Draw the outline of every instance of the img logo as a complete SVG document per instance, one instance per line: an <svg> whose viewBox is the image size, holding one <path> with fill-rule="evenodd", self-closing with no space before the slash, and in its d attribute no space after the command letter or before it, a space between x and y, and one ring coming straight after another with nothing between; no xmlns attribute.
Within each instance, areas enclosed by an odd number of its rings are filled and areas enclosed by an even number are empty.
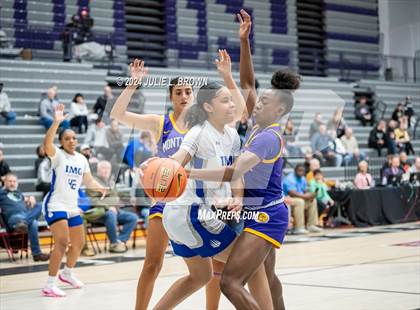
<svg viewBox="0 0 420 310"><path fill-rule="evenodd" d="M65 172L65 173L70 174L76 175L80 175L84 174L82 172L82 168L68 165L66 165Z"/></svg>
<svg viewBox="0 0 420 310"><path fill-rule="evenodd" d="M229 166L233 164L233 156L221 156L222 167L223 166Z"/></svg>

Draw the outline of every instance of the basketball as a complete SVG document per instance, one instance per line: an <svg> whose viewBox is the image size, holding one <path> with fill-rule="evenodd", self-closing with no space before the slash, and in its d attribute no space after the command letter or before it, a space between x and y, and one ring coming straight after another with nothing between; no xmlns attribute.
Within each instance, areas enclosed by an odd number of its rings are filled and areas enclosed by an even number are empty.
<svg viewBox="0 0 420 310"><path fill-rule="evenodd" d="M167 158L160 158L151 161L143 171L144 172L142 181L143 181L144 190L148 196L156 201L163 202L167 202L175 200L184 192L187 182L187 176L184 168L175 160Z"/></svg>

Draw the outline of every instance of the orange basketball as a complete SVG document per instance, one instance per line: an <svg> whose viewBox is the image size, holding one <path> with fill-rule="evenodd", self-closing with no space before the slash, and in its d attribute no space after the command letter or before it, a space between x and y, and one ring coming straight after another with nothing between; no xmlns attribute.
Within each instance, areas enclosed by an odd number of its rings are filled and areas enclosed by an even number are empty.
<svg viewBox="0 0 420 310"><path fill-rule="evenodd" d="M145 192L151 198L160 202L167 202L175 200L184 192L187 182L187 175L184 168L175 160L167 158L159 158L151 161L147 164L147 166L143 171L143 177L142 179Z"/></svg>

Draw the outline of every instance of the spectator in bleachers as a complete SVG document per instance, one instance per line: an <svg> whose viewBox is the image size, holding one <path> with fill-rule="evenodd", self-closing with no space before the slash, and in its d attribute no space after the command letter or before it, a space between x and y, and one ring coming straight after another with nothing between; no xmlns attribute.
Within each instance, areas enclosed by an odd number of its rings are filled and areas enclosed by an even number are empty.
<svg viewBox="0 0 420 310"><path fill-rule="evenodd" d="M411 167L409 171L411 173L420 173L420 156L417 156L414 163Z"/></svg>
<svg viewBox="0 0 420 310"><path fill-rule="evenodd" d="M300 147L295 144L297 132L294 128L294 125L291 119L289 118L286 124L283 136L285 140L285 146L287 153L288 157L303 157L304 155Z"/></svg>
<svg viewBox="0 0 420 310"><path fill-rule="evenodd" d="M149 158L153 156L153 152L150 148L151 135L150 131L142 131L139 138L135 139L130 139L125 150L123 158L123 162L129 166L131 170L132 169L139 166L143 162Z"/></svg>
<svg viewBox="0 0 420 310"><path fill-rule="evenodd" d="M388 123L386 134L386 142L388 150L388 154L396 154L398 153L398 149L396 140L396 136L395 131L398 125L398 122L393 120L390 120Z"/></svg>
<svg viewBox="0 0 420 310"><path fill-rule="evenodd" d="M319 112L315 114L314 119L310 126L309 135L309 140L311 140L314 134L315 134L319 132L319 126L324 123L322 120L321 112L320 114Z"/></svg>
<svg viewBox="0 0 420 310"><path fill-rule="evenodd" d="M323 230L317 226L318 222L318 214L316 198L316 193L310 193L307 189L307 183L305 177L305 170L303 164L297 164L293 172L289 173L283 182L283 190L285 196L290 196L290 200L292 209L292 213L294 220L294 234L304 234L310 232L319 232ZM305 228L305 210L307 214L307 231Z"/></svg>
<svg viewBox="0 0 420 310"><path fill-rule="evenodd" d="M90 199L91 207L96 208L105 208L105 212L104 216L96 220L95 223L100 223L105 225L107 234L111 244L110 247L110 252L117 253L127 252L128 248L125 244L129 239L131 234L137 225L138 218L136 214L132 212L125 211L121 209L122 205L119 194L114 187L113 181L111 178L111 164L107 161L99 161L97 168L97 172L95 178L100 184L110 189L104 199L101 199L101 196L97 192L90 189L85 189ZM118 224L123 226L119 234L117 234Z"/></svg>
<svg viewBox="0 0 420 310"><path fill-rule="evenodd" d="M242 145L247 133L249 125L250 125L250 121L246 114L247 113L244 113L240 121L238 121L236 127L241 141L241 145Z"/></svg>
<svg viewBox="0 0 420 310"><path fill-rule="evenodd" d="M411 164L409 160L406 152L403 151L399 153L400 161L400 165L404 172L408 172L410 170Z"/></svg>
<svg viewBox="0 0 420 310"><path fill-rule="evenodd" d="M52 87L48 89L47 93L47 97L43 99L40 103L39 111L40 115L40 121L43 126L47 129L52 125L53 121L54 110L57 105L58 105L58 101L55 99L57 94L55 89L56 88ZM60 125L61 129L66 129L70 127L70 123L66 118Z"/></svg>
<svg viewBox="0 0 420 310"><path fill-rule="evenodd" d="M411 128L411 119L415 114L412 102L410 96L406 96L404 105L405 109L405 116L407 117L408 121L408 128Z"/></svg>
<svg viewBox="0 0 420 310"><path fill-rule="evenodd" d="M38 169L40 164L46 156L44 147L41 143L36 149L37 159L35 161L34 166L35 170L35 174L39 173L38 172Z"/></svg>
<svg viewBox="0 0 420 310"><path fill-rule="evenodd" d="M124 148L123 141L123 135L119 128L119 124L117 120L112 120L111 123L110 127L108 128L106 132L106 136L110 150L113 152L113 158L115 155L114 161L117 163L121 163L122 159L122 153Z"/></svg>
<svg viewBox="0 0 420 310"><path fill-rule="evenodd" d="M384 120L380 120L375 127L371 130L369 135L368 146L377 150L379 158L381 156L382 152L381 153L382 148L386 148L387 147L386 130L386 124Z"/></svg>
<svg viewBox="0 0 420 310"><path fill-rule="evenodd" d="M86 104L84 100L84 96L82 94L78 93L74 96L72 103L71 104L70 114L69 112L70 125L73 127L77 127L79 135L87 131L88 127L88 109Z"/></svg>
<svg viewBox="0 0 420 310"><path fill-rule="evenodd" d="M321 217L326 217L330 223L332 221L332 213L329 211L332 210L335 205L334 201L328 193L328 187L326 183L322 174L321 170L318 169L313 172L314 177L309 183L309 192L316 194L318 213Z"/></svg>
<svg viewBox="0 0 420 310"><path fill-rule="evenodd" d="M341 138L345 133L346 128L348 127L343 116L343 112L344 108L340 107L338 108L337 108L332 117L328 122L327 125L327 129L336 131L337 138Z"/></svg>
<svg viewBox="0 0 420 310"><path fill-rule="evenodd" d="M80 148L80 153L84 156L85 156L89 163L92 172L96 172L97 164L99 162L98 158L94 155L89 145L87 144L82 144Z"/></svg>
<svg viewBox="0 0 420 310"><path fill-rule="evenodd" d="M15 123L16 117L16 113L11 110L11 105L8 96L3 90L3 88L4 84L0 82L0 115L6 119L7 126Z"/></svg>
<svg viewBox="0 0 420 310"><path fill-rule="evenodd" d="M349 161L347 157L346 150L345 146L344 145L340 139L336 136L336 132L334 130L330 132L330 136L331 136L333 140L333 144L332 148L335 154L335 165L336 167L340 167L346 159L346 163L350 162Z"/></svg>
<svg viewBox="0 0 420 310"><path fill-rule="evenodd" d="M321 163L326 163L331 166L337 166L337 162L336 155L333 148L334 142L333 138L327 133L326 125L320 124L318 132L314 134L311 140L311 146L315 157L319 159Z"/></svg>
<svg viewBox="0 0 420 310"><path fill-rule="evenodd" d="M370 126L374 124L374 120L369 108L366 103L367 101L366 97L361 97L359 103L356 107L355 109L355 113L356 119L360 120L363 126L366 126L369 122Z"/></svg>
<svg viewBox="0 0 420 310"><path fill-rule="evenodd" d="M404 170L402 168L400 164L400 160L398 155L393 155L391 162L391 166L389 167L384 169L382 179L382 185L389 185L389 179L392 177L400 177L404 174Z"/></svg>
<svg viewBox="0 0 420 310"><path fill-rule="evenodd" d="M400 152L404 151L408 154L413 153L411 154L415 154L414 149L410 141L410 137L408 132L407 130L407 126L406 122L400 122L399 127L395 129L394 134L395 132L395 140L397 147L398 148Z"/></svg>
<svg viewBox="0 0 420 310"><path fill-rule="evenodd" d="M392 115L391 119L397 122L399 122L400 118L404 116L405 114L405 110L404 106L400 101L395 108L392 114Z"/></svg>
<svg viewBox="0 0 420 310"><path fill-rule="evenodd" d="M358 165L359 170L355 177L354 182L355 187L358 189L368 189L374 187L375 185L373 177L368 172L368 163L364 160L362 160Z"/></svg>
<svg viewBox="0 0 420 310"><path fill-rule="evenodd" d="M319 170L320 168L320 162L318 159L314 158L313 158L309 160L309 168L307 172L306 173L306 180L308 184L313 178L314 176L314 174L313 174L315 170ZM328 187L334 187L336 183L336 181L334 180L329 180L331 179L325 181Z"/></svg>
<svg viewBox="0 0 420 310"><path fill-rule="evenodd" d="M50 191L52 173L51 166L51 162L49 158L45 157L41 162L38 168L37 175L37 180L35 190L43 192L43 197Z"/></svg>
<svg viewBox="0 0 420 310"><path fill-rule="evenodd" d="M101 118L98 118L95 122L95 126L90 126L87 132L85 137L84 144L88 144L94 151L94 152L99 159L104 159L109 160L112 156L113 152L109 148L108 141L106 135L107 129L105 124Z"/></svg>
<svg viewBox="0 0 420 310"><path fill-rule="evenodd" d="M341 141L345 147L346 155L344 160L345 164L349 164L352 160L356 160L357 162L366 158L365 153L359 150L359 147L358 142L356 138L353 134L353 130L352 129L348 127L345 131L345 135L341 137Z"/></svg>
<svg viewBox="0 0 420 310"><path fill-rule="evenodd" d="M5 160L3 155L3 151L4 150L0 149L0 185L4 185L3 184L5 177L8 173L11 173L11 170L8 163Z"/></svg>
<svg viewBox="0 0 420 310"><path fill-rule="evenodd" d="M114 97L112 93L112 89L110 86L106 85L104 88L104 94L98 97L94 106L92 112L97 115L98 118L103 118L106 124L109 120L110 114L109 116L109 111L112 107L113 101L114 101Z"/></svg>
<svg viewBox="0 0 420 310"><path fill-rule="evenodd" d="M21 233L28 233L28 236L30 243L31 250L34 261L47 261L49 258L49 254L42 253L39 243L38 230L38 222L37 220L41 214L41 204L37 204L34 196L24 196L18 189L18 180L17 176L9 172L5 177L5 184L4 188L0 188L0 207L7 226L13 231Z"/></svg>

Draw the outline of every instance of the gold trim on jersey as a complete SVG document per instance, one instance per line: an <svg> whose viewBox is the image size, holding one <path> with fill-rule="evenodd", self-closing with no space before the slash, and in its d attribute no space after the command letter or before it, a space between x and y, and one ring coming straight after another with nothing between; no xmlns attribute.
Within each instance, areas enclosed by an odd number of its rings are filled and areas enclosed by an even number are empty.
<svg viewBox="0 0 420 310"><path fill-rule="evenodd" d="M164 124L164 120L165 116L163 114L160 118L159 125L158 133L156 139L156 143L158 143L161 138L163 130Z"/></svg>
<svg viewBox="0 0 420 310"><path fill-rule="evenodd" d="M169 117L173 127L178 133L183 134L185 135L188 131L188 129L182 130L178 128L176 122L173 117L173 113L172 111L169 115Z"/></svg>
<svg viewBox="0 0 420 310"><path fill-rule="evenodd" d="M273 163L279 158L280 158L283 153L284 144L280 134L276 131L274 130L270 130L279 137L280 141L280 150L278 154L273 158L272 159L262 160L263 163ZM245 145L245 147L248 147L252 141L256 138L257 135L256 134L259 128L258 124L257 126L256 124L253 128L254 131L251 133L249 138ZM279 123L275 123L265 127L268 128L275 127L281 125Z"/></svg>

